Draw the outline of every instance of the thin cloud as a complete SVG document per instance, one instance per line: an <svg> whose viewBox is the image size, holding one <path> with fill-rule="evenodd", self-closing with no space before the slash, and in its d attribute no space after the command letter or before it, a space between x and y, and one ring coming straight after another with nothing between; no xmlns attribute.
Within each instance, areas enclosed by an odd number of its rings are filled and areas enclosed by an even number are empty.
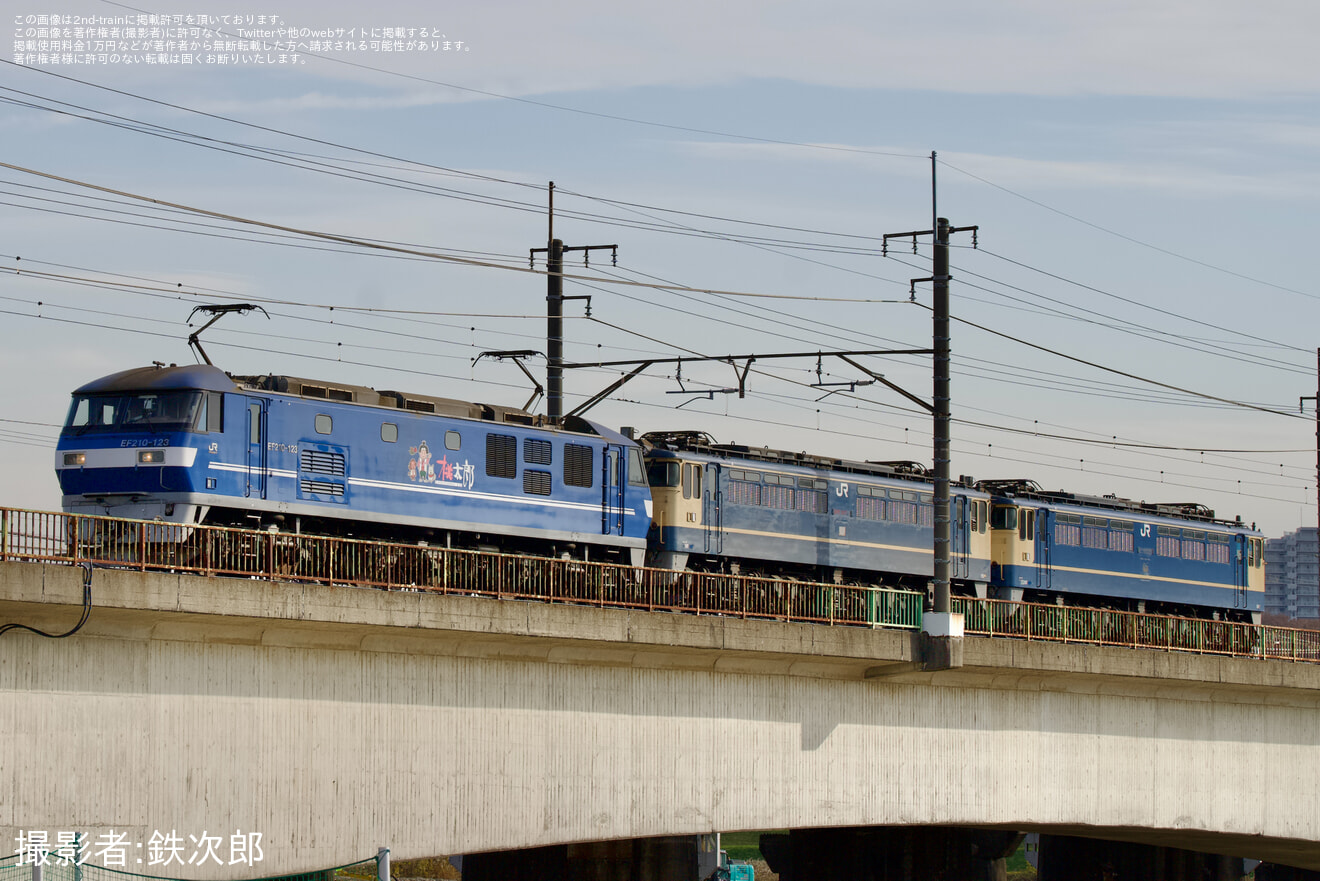
<svg viewBox="0 0 1320 881"><path fill-rule="evenodd" d="M1028 186L1034 189L1095 189L1128 188L1155 189L1190 195L1246 195L1275 198L1309 198L1320 193L1320 175L1302 174L1239 173L1192 167L1186 164L1097 161L1066 161L983 154L937 151L944 164L1009 188ZM839 163L906 172L892 154L920 155L914 148L823 143L809 145L812 149L789 145L686 141L675 145L678 149L707 159L734 162L742 161Z"/></svg>

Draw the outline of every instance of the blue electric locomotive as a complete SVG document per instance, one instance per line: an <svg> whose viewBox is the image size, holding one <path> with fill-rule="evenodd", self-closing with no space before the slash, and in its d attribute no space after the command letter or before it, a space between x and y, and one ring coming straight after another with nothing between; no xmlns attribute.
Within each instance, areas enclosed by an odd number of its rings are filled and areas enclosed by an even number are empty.
<svg viewBox="0 0 1320 881"><path fill-rule="evenodd" d="M648 433L642 437L655 509L651 540L652 561L660 567L768 574L790 574L807 580L866 583L925 590L933 572L933 488L922 467L913 463L862 463L742 446L717 444L701 432ZM990 576L989 494L958 485L952 493L952 579L960 592L985 597Z"/></svg>
<svg viewBox="0 0 1320 881"><path fill-rule="evenodd" d="M1240 522L1215 519L1213 511L1196 504L1157 505L1120 499L1043 491L1030 480L983 481L977 485L994 495L990 520L993 546L992 586L997 597L1010 600L1037 599L1086 606L1096 606L1260 622L1264 599L1264 537Z"/></svg>
<svg viewBox="0 0 1320 881"><path fill-rule="evenodd" d="M601 426L571 417L557 428L522 410L281 376L234 377L209 365L136 368L99 379L76 390L55 459L66 511L178 523L254 526L600 559L658 566L926 589L933 572L933 487L924 467L910 463L864 463L716 443L694 432L652 433L637 442ZM1044 491L1028 480L986 481L974 486L964 477L951 490L953 588L959 593L1258 621L1264 604L1263 536L1196 505L1157 505Z"/></svg>
<svg viewBox="0 0 1320 881"><path fill-rule="evenodd" d="M66 511L185 523L212 523L443 541L451 545L562 553L642 564L652 511L640 446L614 431L577 419L553 429L521 410L280 376L233 377L212 366L157 366L115 373L77 389L57 447L56 466Z"/></svg>

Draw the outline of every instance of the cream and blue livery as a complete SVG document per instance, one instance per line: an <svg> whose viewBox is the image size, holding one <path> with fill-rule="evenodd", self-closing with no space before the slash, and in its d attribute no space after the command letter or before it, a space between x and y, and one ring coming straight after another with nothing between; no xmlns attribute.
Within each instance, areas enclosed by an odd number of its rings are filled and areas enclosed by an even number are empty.
<svg viewBox="0 0 1320 881"><path fill-rule="evenodd" d="M1198 504L1147 504L1111 497L1091 497L1062 492L1045 492L1028 480L983 481L978 485L992 494L992 585L997 597L1014 600L1043 598L1083 606L1101 606L1202 617L1209 615L1259 623L1264 599L1264 537L1239 521L1216 520L1213 512Z"/></svg>
<svg viewBox="0 0 1320 881"><path fill-rule="evenodd" d="M759 574L788 574L805 580L871 584L925 590L933 572L933 488L923 469L913 463L864 463L734 445L721 445L699 432L650 433L642 437L655 510L651 539L652 560L660 567ZM989 495L959 484L951 497L952 579L961 592L985 596L990 578Z"/></svg>

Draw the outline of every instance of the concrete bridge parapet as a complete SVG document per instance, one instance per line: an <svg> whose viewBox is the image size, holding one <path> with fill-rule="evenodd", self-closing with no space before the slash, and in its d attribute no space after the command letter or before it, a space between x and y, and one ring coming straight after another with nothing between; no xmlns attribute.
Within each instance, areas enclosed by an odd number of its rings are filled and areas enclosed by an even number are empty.
<svg viewBox="0 0 1320 881"><path fill-rule="evenodd" d="M58 641L12 632L0 638L0 728L11 746L0 771L0 838L33 829L123 832L143 843L154 831L263 833L263 875L307 870L360 859L387 842L395 859L751 829L939 825L1116 837L1320 869L1320 668L1306 665L968 637L962 668L934 674L915 671L914 634L346 588L101 570L94 573L92 617L76 637ZM0 563L0 618L60 632L76 620L83 595L79 572L66 567ZM201 879L234 875L210 865L178 873Z"/></svg>

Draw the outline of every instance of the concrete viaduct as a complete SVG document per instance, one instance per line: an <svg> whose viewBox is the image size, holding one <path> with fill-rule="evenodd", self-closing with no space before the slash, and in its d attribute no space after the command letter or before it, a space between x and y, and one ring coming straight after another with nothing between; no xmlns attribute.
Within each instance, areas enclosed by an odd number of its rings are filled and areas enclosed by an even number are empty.
<svg viewBox="0 0 1320 881"><path fill-rule="evenodd" d="M962 669L927 674L913 667L914 635L900 631L803 625L265 581L98 570L92 575L90 619L73 638L49 639L16 630L0 636L0 836L12 841L27 829L126 833L129 843L172 830L181 835L260 833L263 861L255 868L191 866L158 872L129 862L128 870L204 879L302 872L362 859L386 844L397 859L740 830L888 827L1037 831L1251 857L1320 870L1320 666L968 637ZM0 620L64 632L79 618L83 599L82 571L74 567L0 562Z"/></svg>

